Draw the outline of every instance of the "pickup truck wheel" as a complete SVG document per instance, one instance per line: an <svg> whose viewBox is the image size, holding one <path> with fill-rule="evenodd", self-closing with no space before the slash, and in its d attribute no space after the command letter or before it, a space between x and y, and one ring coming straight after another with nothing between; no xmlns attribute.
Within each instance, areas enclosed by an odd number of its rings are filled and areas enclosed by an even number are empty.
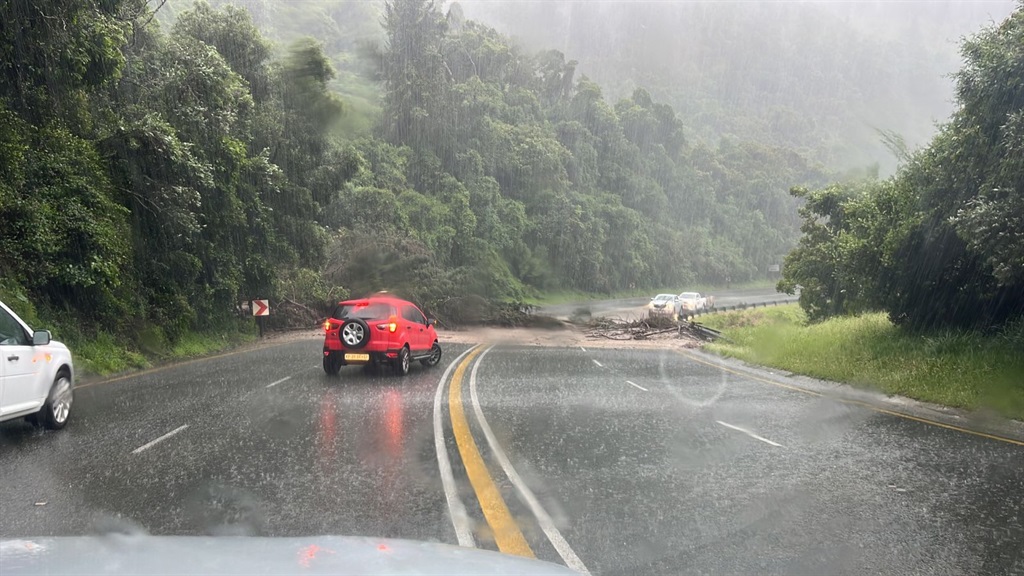
<svg viewBox="0 0 1024 576"><path fill-rule="evenodd" d="M56 430L64 428L69 418L73 401L73 388L68 372L62 371L57 375L40 415L44 426L49 429Z"/></svg>

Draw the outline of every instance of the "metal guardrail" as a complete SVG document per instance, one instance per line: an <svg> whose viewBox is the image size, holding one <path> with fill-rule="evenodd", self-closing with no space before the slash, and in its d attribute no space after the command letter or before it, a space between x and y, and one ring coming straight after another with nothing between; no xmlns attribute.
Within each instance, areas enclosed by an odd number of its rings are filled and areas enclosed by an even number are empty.
<svg viewBox="0 0 1024 576"><path fill-rule="evenodd" d="M694 318L703 315L712 314L722 312L751 309L761 307L775 306L799 302L799 296L792 296L771 301L748 304L742 303L731 306L726 306L720 307L716 306L707 310L699 311L686 316Z"/></svg>

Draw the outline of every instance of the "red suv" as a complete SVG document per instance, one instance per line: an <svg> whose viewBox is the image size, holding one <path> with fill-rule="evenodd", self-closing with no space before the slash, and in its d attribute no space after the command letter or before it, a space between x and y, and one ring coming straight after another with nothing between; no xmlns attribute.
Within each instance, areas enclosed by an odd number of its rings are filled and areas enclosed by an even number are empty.
<svg viewBox="0 0 1024 576"><path fill-rule="evenodd" d="M344 301L339 303L324 324L325 332L323 367L328 375L337 375L341 367L347 365L373 365L390 364L398 375L407 375L412 360L418 360L425 366L434 366L441 360L441 352L433 320L428 320L417 306L410 302L393 297L375 296L369 298Z"/></svg>

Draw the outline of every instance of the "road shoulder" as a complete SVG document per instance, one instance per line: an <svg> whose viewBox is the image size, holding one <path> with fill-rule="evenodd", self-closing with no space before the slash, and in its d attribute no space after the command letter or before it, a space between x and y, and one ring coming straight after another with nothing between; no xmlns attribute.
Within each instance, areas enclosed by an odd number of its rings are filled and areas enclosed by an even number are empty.
<svg viewBox="0 0 1024 576"><path fill-rule="evenodd" d="M291 331L270 333L263 338L255 341L234 345L230 345L211 353L185 358L177 358L161 362L155 362L149 368L128 370L111 374L100 375L87 373L76 374L76 388L82 388L121 380L131 377L147 374L193 363L291 343L304 340L314 340L322 337L322 332L318 330L295 330Z"/></svg>
<svg viewBox="0 0 1024 576"><path fill-rule="evenodd" d="M1024 445L1024 422L1007 419L992 413L981 411L969 411L915 400L900 396L888 395L878 391L786 372L694 349L680 352L692 359L717 366L725 370L800 393L824 396L867 407L876 411L907 418L976 435L995 437L994 439Z"/></svg>

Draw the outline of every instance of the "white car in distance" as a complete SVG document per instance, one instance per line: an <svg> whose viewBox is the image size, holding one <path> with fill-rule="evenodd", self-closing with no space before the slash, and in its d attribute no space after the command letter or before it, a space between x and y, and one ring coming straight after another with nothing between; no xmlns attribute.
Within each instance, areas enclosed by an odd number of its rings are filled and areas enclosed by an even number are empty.
<svg viewBox="0 0 1024 576"><path fill-rule="evenodd" d="M648 315L652 317L659 316L668 317L674 320L678 320L678 306L676 296L673 294L662 293L653 297L648 305Z"/></svg>
<svg viewBox="0 0 1024 576"><path fill-rule="evenodd" d="M69 418L74 396L74 373L71 353L65 345L52 339L49 330L32 330L13 310L0 301L0 422L22 417L51 429L60 429L65 426Z"/></svg>
<svg viewBox="0 0 1024 576"><path fill-rule="evenodd" d="M697 312L705 312L708 308L708 298L697 292L683 292L677 296L676 300L679 304L679 311L681 315L694 314Z"/></svg>

